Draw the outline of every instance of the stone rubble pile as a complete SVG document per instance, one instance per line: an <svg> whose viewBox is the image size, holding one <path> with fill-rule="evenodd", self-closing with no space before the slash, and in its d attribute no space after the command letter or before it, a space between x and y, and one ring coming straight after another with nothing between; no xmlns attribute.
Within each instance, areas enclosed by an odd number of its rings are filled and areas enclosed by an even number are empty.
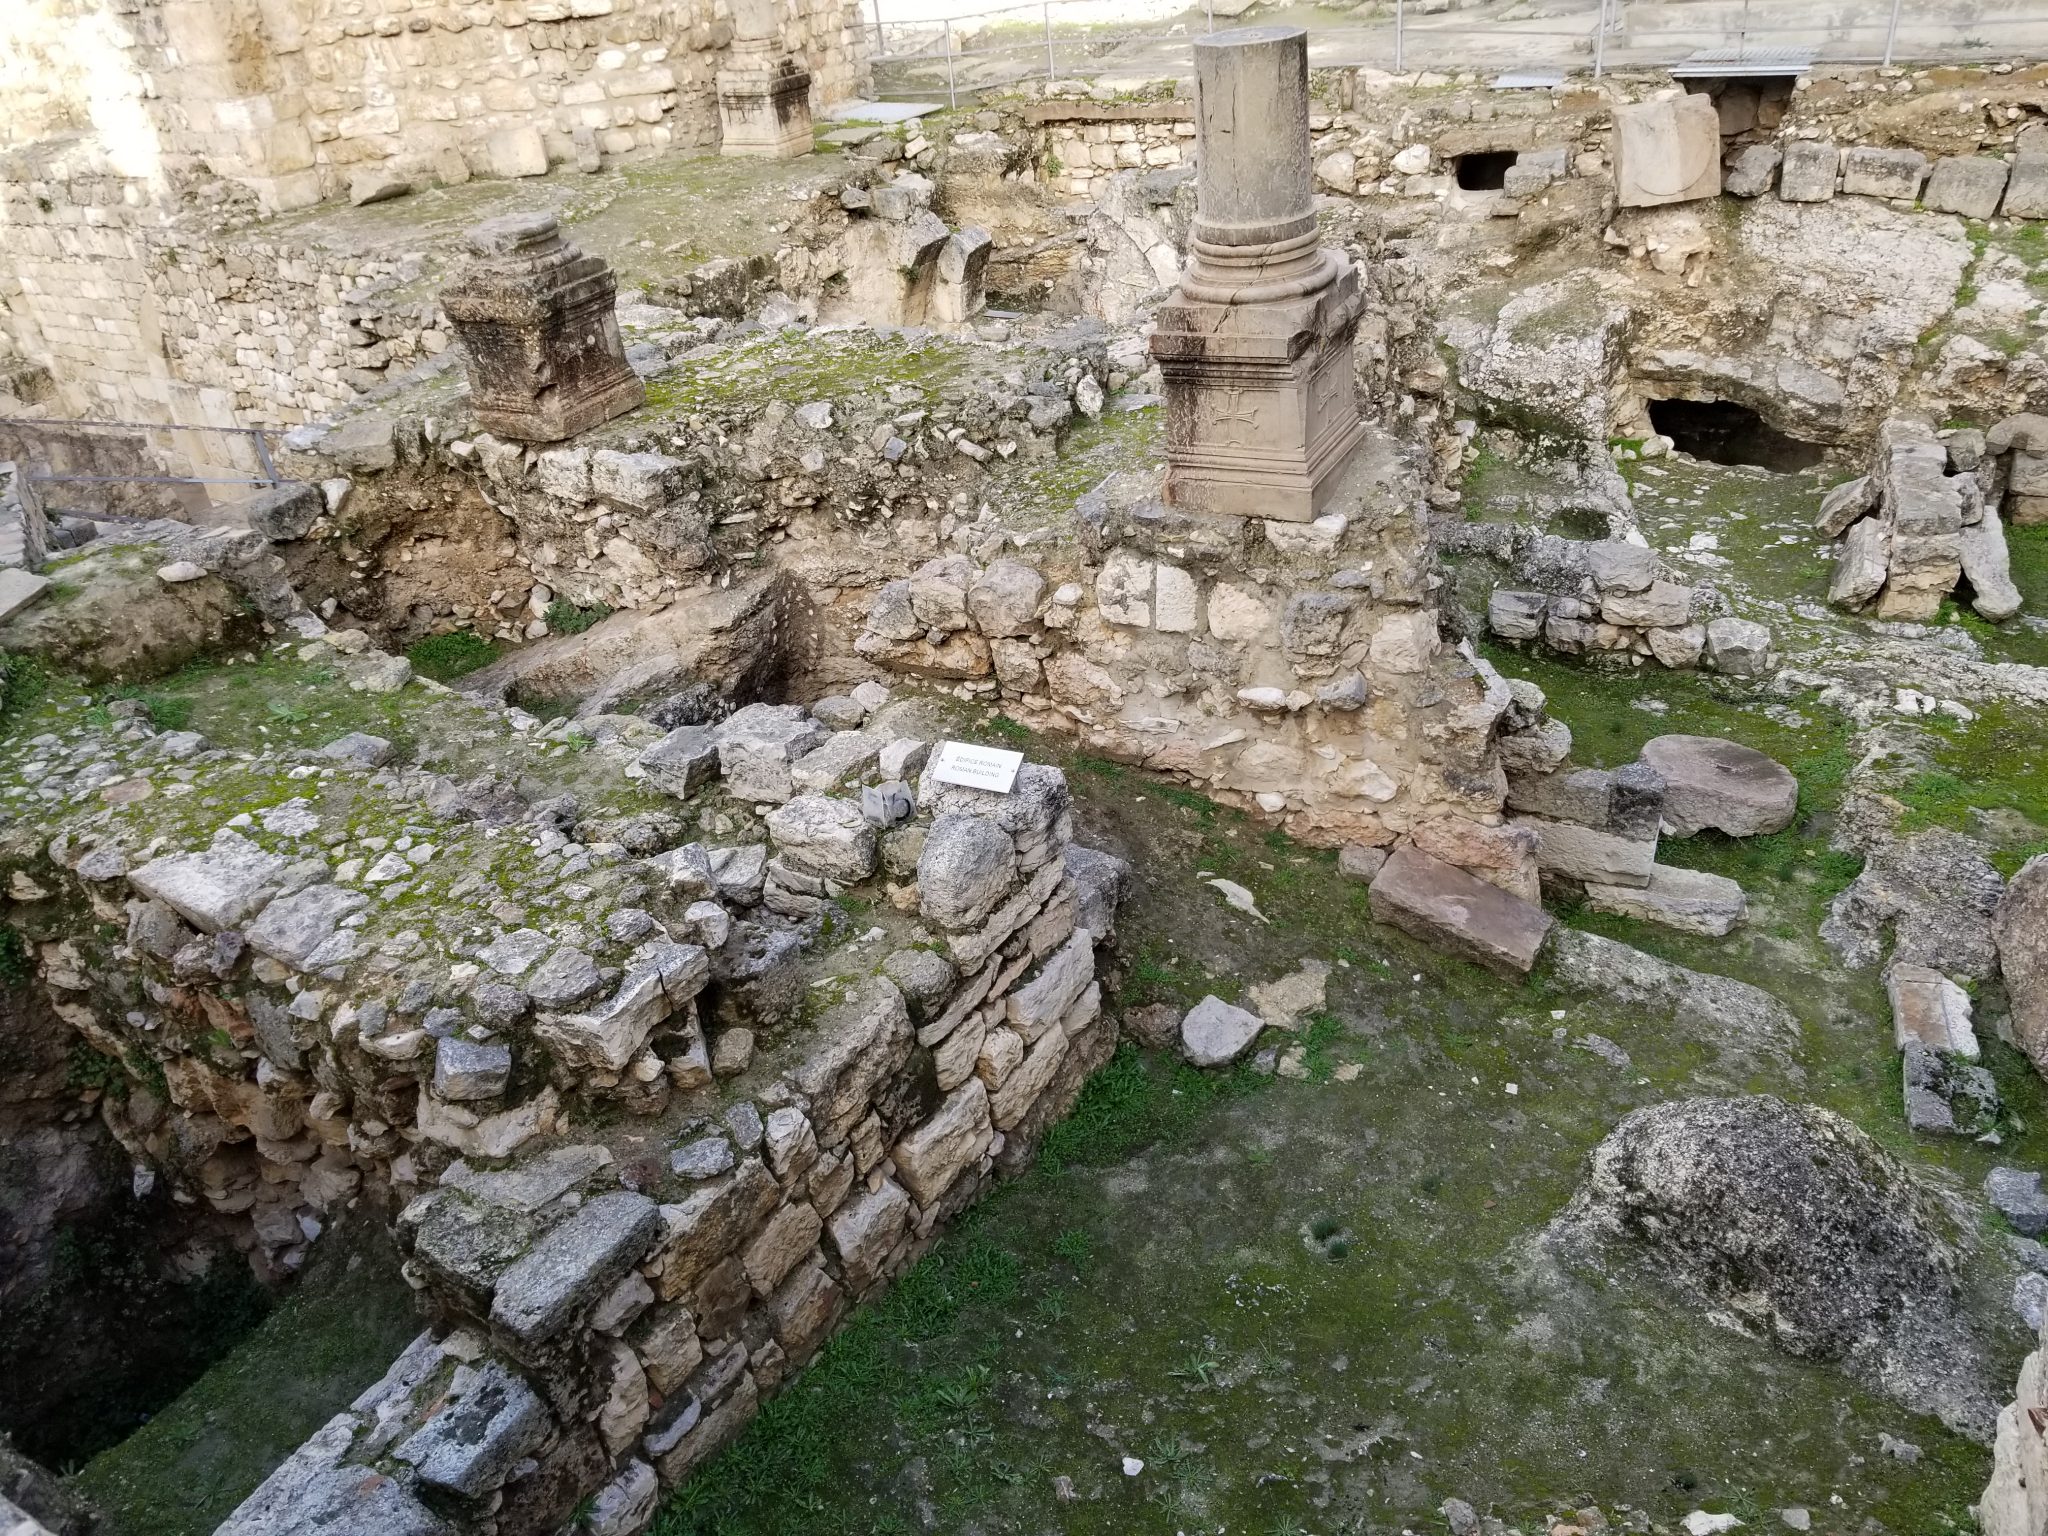
<svg viewBox="0 0 2048 1536"><path fill-rule="evenodd" d="M1827 600L1837 606L1883 619L1925 621L1935 617L1944 598L1967 582L1975 610L1986 619L2001 621L2019 612L2022 598L2011 577L2010 558L1998 507L2012 475L2031 485L2029 417L2013 418L1987 434L1955 430L1944 440L1921 420L1894 416L1881 427L1870 472L1833 488L1823 499L1814 527L1824 538L1840 540ZM2048 430L2042 431L2041 447L2048 451ZM2015 487L2014 506L2026 499Z"/></svg>
<svg viewBox="0 0 2048 1536"><path fill-rule="evenodd" d="M1488 598L1487 624L1502 639L1535 642L1567 655L1621 654L1652 658L1669 668L1704 667L1734 676L1762 676L1775 667L1770 629L1754 621L1712 612L1715 597L1701 589L1673 581L1655 550L1622 540L1578 541L1521 527L1503 531L1516 574L1532 583L1532 588L1496 588Z"/></svg>

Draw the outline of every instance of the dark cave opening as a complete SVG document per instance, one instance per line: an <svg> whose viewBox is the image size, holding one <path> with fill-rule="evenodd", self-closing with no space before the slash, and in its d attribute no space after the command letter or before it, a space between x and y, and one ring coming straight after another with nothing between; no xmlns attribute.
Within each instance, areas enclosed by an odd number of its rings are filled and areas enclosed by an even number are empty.
<svg viewBox="0 0 2048 1536"><path fill-rule="evenodd" d="M1670 438L1678 451L1712 463L1758 467L1778 473L1793 473L1820 465L1826 455L1823 446L1795 438L1769 425L1756 411L1733 402L1714 400L1653 399L1648 402L1649 421L1658 433Z"/></svg>
<svg viewBox="0 0 2048 1536"><path fill-rule="evenodd" d="M1461 189L1471 191L1500 190L1504 187L1506 172L1518 159L1515 151L1480 151L1457 156L1454 163L1457 184Z"/></svg>

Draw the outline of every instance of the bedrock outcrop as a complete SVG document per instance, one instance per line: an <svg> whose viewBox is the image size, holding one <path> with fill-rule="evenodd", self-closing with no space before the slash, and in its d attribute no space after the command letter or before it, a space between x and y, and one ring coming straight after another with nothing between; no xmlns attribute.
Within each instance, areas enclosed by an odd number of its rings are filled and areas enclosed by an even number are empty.
<svg viewBox="0 0 2048 1536"><path fill-rule="evenodd" d="M1966 1237L1936 1197L1862 1131L1830 1110L1759 1095L1669 1102L1634 1111L1596 1148L1580 1190L1550 1228L1550 1241L1568 1250L1619 1252L1682 1296L1802 1359L1836 1364L1912 1409L1936 1415L1953 1429L1984 1442L1990 1439L1998 1403L1961 1275Z"/></svg>

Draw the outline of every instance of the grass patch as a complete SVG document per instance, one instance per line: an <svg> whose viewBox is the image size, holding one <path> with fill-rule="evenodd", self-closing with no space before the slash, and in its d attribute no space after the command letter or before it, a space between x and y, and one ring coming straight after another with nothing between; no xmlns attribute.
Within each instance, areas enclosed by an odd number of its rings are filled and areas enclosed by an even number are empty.
<svg viewBox="0 0 2048 1536"><path fill-rule="evenodd" d="M435 681L447 682L481 669L497 659L501 649L496 643L470 630L459 630L448 633L428 636L408 647L405 654L416 672Z"/></svg>
<svg viewBox="0 0 2048 1536"><path fill-rule="evenodd" d="M115 1536L207 1536L280 1460L384 1371L420 1327L394 1253L380 1232L343 1230L322 1239L305 1274L261 1323L179 1397L121 1443L89 1462L76 1477L81 1490L106 1512Z"/></svg>
<svg viewBox="0 0 2048 1536"><path fill-rule="evenodd" d="M602 603L581 606L561 597L549 603L545 616L550 630L555 633L572 635L585 632L610 615L612 610Z"/></svg>

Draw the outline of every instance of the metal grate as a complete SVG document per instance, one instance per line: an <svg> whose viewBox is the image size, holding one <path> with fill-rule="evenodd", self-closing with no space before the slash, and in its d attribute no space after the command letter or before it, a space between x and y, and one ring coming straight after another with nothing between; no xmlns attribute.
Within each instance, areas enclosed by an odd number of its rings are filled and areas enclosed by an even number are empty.
<svg viewBox="0 0 2048 1536"><path fill-rule="evenodd" d="M1669 67L1669 73L1675 78L1740 78L1798 76L1810 71L1818 55L1816 48L1791 46L1761 47L1738 45L1697 49L1682 61Z"/></svg>

